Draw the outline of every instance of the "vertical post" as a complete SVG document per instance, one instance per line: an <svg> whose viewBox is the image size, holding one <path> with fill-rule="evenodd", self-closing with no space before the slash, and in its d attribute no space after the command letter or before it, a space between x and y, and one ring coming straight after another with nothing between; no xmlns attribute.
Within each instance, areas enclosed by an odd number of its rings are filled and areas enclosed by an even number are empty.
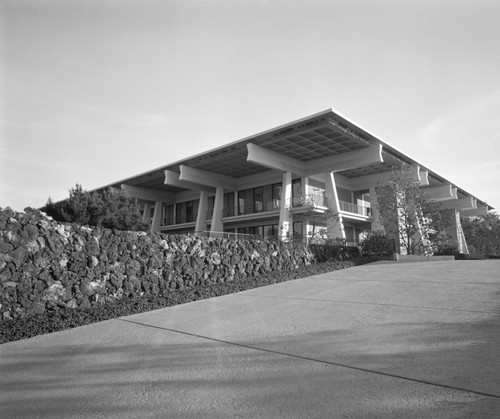
<svg viewBox="0 0 500 419"><path fill-rule="evenodd" d="M208 205L207 200L207 192L201 190L200 194L198 210L195 229L195 233L198 233L203 232L207 230L206 218L207 206Z"/></svg>
<svg viewBox="0 0 500 419"><path fill-rule="evenodd" d="M159 232L161 224L161 219L162 215L163 203L160 201L156 201L158 202L155 202L154 212L151 227L151 232L154 233Z"/></svg>
<svg viewBox="0 0 500 419"><path fill-rule="evenodd" d="M333 215L327 217L327 236L330 238L336 238L345 240L346 236L341 213L340 212L340 206L336 186L335 180L333 172L325 174L325 194L327 198L327 204Z"/></svg>
<svg viewBox="0 0 500 419"><path fill-rule="evenodd" d="M224 187L217 187L214 201L214 205L211 226L211 238L216 235L212 233L223 232L223 224L222 219L223 211Z"/></svg>
<svg viewBox="0 0 500 419"><path fill-rule="evenodd" d="M151 216L150 215L150 205L149 203L145 203L144 205L143 212L142 221L145 222L145 223L150 221Z"/></svg>
<svg viewBox="0 0 500 419"><path fill-rule="evenodd" d="M290 208L292 204L292 176L291 172L284 172L283 176L281 200L279 222L279 239L286 242L291 234L292 226L292 217L290 212Z"/></svg>

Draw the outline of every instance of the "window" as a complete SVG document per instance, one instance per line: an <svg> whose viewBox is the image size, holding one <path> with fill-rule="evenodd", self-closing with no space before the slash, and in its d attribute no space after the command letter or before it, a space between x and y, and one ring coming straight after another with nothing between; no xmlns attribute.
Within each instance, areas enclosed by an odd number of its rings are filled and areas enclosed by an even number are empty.
<svg viewBox="0 0 500 419"><path fill-rule="evenodd" d="M176 224L179 224L196 221L197 212L199 203L199 200L195 200L193 201L189 201L176 204Z"/></svg>
<svg viewBox="0 0 500 419"><path fill-rule="evenodd" d="M215 196L209 196L207 200L207 208L206 219L211 219L213 214L214 204L215 200Z"/></svg>
<svg viewBox="0 0 500 419"><path fill-rule="evenodd" d="M174 205L166 205L168 206L164 206L163 213L163 225L170 225L174 224Z"/></svg>
<svg viewBox="0 0 500 419"><path fill-rule="evenodd" d="M224 217L233 216L235 215L235 211L234 202L235 193L234 192L224 193L224 200L223 207L224 205L223 215Z"/></svg>
<svg viewBox="0 0 500 419"><path fill-rule="evenodd" d="M302 202L304 197L302 196L303 194L301 183L301 178L292 180L292 207L301 206L301 202Z"/></svg>
<svg viewBox="0 0 500 419"><path fill-rule="evenodd" d="M263 199L263 189L262 187L258 187L253 189L253 212L262 212L264 204Z"/></svg>
<svg viewBox="0 0 500 419"><path fill-rule="evenodd" d="M271 210L276 210L280 209L282 190L282 183L272 184L272 205Z"/></svg>

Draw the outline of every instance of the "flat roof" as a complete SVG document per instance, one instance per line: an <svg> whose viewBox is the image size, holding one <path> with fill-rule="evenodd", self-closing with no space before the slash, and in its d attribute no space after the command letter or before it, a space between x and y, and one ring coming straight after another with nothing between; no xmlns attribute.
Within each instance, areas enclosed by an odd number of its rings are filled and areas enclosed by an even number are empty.
<svg viewBox="0 0 500 419"><path fill-rule="evenodd" d="M323 111L262 132L195 155L110 184L96 189L100 190L109 187L118 187L122 184L171 192L178 192L184 189L164 184L165 176L164 171L169 170L180 173L179 166L184 165L194 168L233 177L237 179L273 170L247 161L247 144L252 143L261 147L304 162L336 155L381 144L384 162L355 169L344 170L337 173L350 179L390 171L393 166L398 166L403 163L420 166L421 170L428 172L430 186L450 184L458 190L458 197L474 197L479 205L494 209L486 203L390 145L332 109L328 109Z"/></svg>

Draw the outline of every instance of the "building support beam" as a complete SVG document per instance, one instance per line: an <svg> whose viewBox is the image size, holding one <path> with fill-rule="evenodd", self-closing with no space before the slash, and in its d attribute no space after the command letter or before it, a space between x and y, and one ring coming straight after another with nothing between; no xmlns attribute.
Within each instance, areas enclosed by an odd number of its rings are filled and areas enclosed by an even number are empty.
<svg viewBox="0 0 500 419"><path fill-rule="evenodd" d="M168 192L158 190L149 188L145 188L122 184L120 188L133 198L146 201L150 201L154 202L158 201L167 202L175 202L175 195Z"/></svg>
<svg viewBox="0 0 500 419"><path fill-rule="evenodd" d="M440 202L439 209L456 209L461 211L464 210L476 210L477 206L476 199L472 197L467 197L465 198L460 198L460 199L444 201Z"/></svg>
<svg viewBox="0 0 500 419"><path fill-rule="evenodd" d="M283 175L281 201L279 221L279 231L278 235L280 240L287 241L291 237L292 233L292 217L290 209L292 204L292 172L284 172Z"/></svg>
<svg viewBox="0 0 500 419"><path fill-rule="evenodd" d="M414 178L419 184L419 186L429 186L428 173L427 171L421 171L419 165L413 165L411 167Z"/></svg>
<svg viewBox="0 0 500 419"><path fill-rule="evenodd" d="M250 143L246 145L248 150L247 161L272 169L290 172L302 177L363 167L372 164L383 162L382 151L382 145L378 145L327 157L305 162L295 159Z"/></svg>
<svg viewBox="0 0 500 419"><path fill-rule="evenodd" d="M310 176L323 173L335 172L358 168L377 163L381 163L384 161L382 155L382 145L377 145L372 147L368 147L363 149L339 154L332 156L306 162L306 175Z"/></svg>
<svg viewBox="0 0 500 419"><path fill-rule="evenodd" d="M268 168L292 173L301 176L305 176L305 166L304 162L261 147L251 143L247 144L248 155L247 156L247 161Z"/></svg>
<svg viewBox="0 0 500 419"><path fill-rule="evenodd" d="M188 167L190 166L180 165L180 173L179 180L185 181L201 185L209 186L213 188L217 188L222 187L227 190L232 191L237 190L237 182L235 178L199 169Z"/></svg>
<svg viewBox="0 0 500 419"><path fill-rule="evenodd" d="M204 191L210 193L215 193L215 188L213 187L203 185L191 182L185 181L179 179L180 174L170 170L165 170L165 179L164 184L185 189L200 191Z"/></svg>
<svg viewBox="0 0 500 419"><path fill-rule="evenodd" d="M350 189L355 190L369 189L387 181L391 174L390 170L386 172L384 172L371 175L362 176L355 178L350 181ZM415 179L419 184L420 187L429 185L428 175L428 171L421 171L419 166L412 166L412 172Z"/></svg>
<svg viewBox="0 0 500 419"><path fill-rule="evenodd" d="M437 187L432 187L428 189L430 199L435 202L442 201L454 199L458 199L457 193L457 189L450 184Z"/></svg>
<svg viewBox="0 0 500 419"><path fill-rule="evenodd" d="M477 209L460 210L460 214L463 216L467 217L476 216L486 216L488 213L488 206L478 206Z"/></svg>
<svg viewBox="0 0 500 419"><path fill-rule="evenodd" d="M335 180L333 171L325 174L325 194L328 206L331 211L331 214L327 216L326 222L327 226L327 236L330 238L346 240L346 236L342 218Z"/></svg>

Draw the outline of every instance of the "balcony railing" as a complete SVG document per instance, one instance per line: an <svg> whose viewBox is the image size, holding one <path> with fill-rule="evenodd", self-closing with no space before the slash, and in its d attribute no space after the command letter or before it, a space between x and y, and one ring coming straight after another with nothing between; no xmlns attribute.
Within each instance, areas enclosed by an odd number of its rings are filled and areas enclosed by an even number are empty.
<svg viewBox="0 0 500 419"><path fill-rule="evenodd" d="M162 219L162 226L168 226L187 223L194 222L196 221L197 217L197 213L191 213L193 214L188 214L178 215L175 217L167 217Z"/></svg>
<svg viewBox="0 0 500 419"><path fill-rule="evenodd" d="M292 208L305 207L327 207L327 199L323 195L313 194L308 194L308 195L293 197L292 200Z"/></svg>
<svg viewBox="0 0 500 419"><path fill-rule="evenodd" d="M201 232L190 233L187 235L194 236L198 236L215 238L219 238L239 240L248 240L263 239L263 237L256 235L240 233L228 232L217 232L203 231Z"/></svg>
<svg viewBox="0 0 500 419"><path fill-rule="evenodd" d="M260 213L265 212L276 211L280 209L280 200L275 200L267 202L258 202L232 207L227 207L223 208L223 217L230 217L238 215L243 215ZM206 218L207 220L211 219L213 214L213 210L208 210L206 214Z"/></svg>
<svg viewBox="0 0 500 419"><path fill-rule="evenodd" d="M359 205L343 201L339 201L339 203L341 211L357 214L365 216L371 216L371 208L367 206Z"/></svg>

